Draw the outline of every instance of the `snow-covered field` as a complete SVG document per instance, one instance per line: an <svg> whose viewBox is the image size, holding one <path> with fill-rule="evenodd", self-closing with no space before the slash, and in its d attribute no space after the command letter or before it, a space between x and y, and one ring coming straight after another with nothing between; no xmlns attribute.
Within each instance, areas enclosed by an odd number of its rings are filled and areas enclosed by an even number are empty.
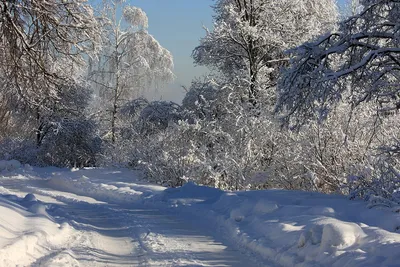
<svg viewBox="0 0 400 267"><path fill-rule="evenodd" d="M16 162L0 162L0 266L341 266L400 266L400 215L396 210L368 209L365 202L347 200L341 196L331 196L306 192L294 192L278 190L239 192L224 192L216 189L198 186L190 183L180 188L170 189L141 182L139 173L122 169L91 169L75 170L51 168L33 168L29 166L21 166Z"/></svg>

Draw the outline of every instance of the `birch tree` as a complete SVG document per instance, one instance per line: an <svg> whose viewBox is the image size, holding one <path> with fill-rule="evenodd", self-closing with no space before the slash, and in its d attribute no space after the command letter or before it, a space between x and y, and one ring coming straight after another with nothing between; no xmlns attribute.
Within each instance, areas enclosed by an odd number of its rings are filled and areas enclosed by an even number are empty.
<svg viewBox="0 0 400 267"><path fill-rule="evenodd" d="M99 97L99 101L98 106L101 120L106 122L106 133L110 138L112 143L115 143L117 134L117 123L119 111L122 106L129 101L142 96L144 90L159 83L167 82L173 80L173 61L171 53L160 45L158 41L151 35L147 32L148 24L148 19L146 14L142 9L116 1L107 1L103 3L103 15L106 19L103 35L103 48L97 61L92 62L89 77Z"/></svg>

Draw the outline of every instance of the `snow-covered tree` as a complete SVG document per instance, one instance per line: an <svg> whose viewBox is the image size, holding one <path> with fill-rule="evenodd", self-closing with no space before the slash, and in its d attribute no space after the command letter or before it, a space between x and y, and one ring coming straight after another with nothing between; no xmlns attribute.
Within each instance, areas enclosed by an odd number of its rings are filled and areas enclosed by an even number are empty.
<svg viewBox="0 0 400 267"><path fill-rule="evenodd" d="M400 42L400 0L362 0L353 2L353 15L343 20L335 32L322 36L318 40L304 44L292 51L294 55L289 67L285 70L279 83L277 111L282 112L284 121L292 126L307 128L334 123L334 128L326 128L329 132L315 140L326 147L323 151L325 162L318 160L319 164L331 173L336 173L332 178L338 179L337 186L341 184L342 189L348 189L351 196L369 199L373 205L398 205L399 171L399 157L398 144L399 114ZM343 122L338 125L331 119L338 116L337 123L344 118L348 121L343 128ZM341 157L352 162L351 164L341 161ZM325 139L331 134L333 142ZM318 118L318 123L311 120Z"/></svg>
<svg viewBox="0 0 400 267"><path fill-rule="evenodd" d="M374 151L371 151L372 156L362 166L349 172L349 176L347 180L346 187L351 198L361 198L370 202L370 207L379 206L393 207L400 205L400 194L399 196L400 180L400 136L399 113L386 117L384 122L377 133L379 144Z"/></svg>
<svg viewBox="0 0 400 267"><path fill-rule="evenodd" d="M52 0L48 1L30 0L21 0L17 1L0 1L0 69L2 81L0 91L5 92L12 90L13 94L18 95L14 99L13 107L23 105L26 113L31 115L33 120L37 120L36 131L38 141L42 138L40 128L43 112L47 113L55 108L63 109L65 104L61 98L64 91L75 86L81 79L82 68L85 64L87 54L95 50L99 42L99 28L91 7L85 0L67 1Z"/></svg>
<svg viewBox="0 0 400 267"><path fill-rule="evenodd" d="M160 45L158 41L151 35L147 32L148 24L148 17L142 9L124 4L124 2L116 1L104 1L103 6L103 15L105 19L103 34L103 48L99 56L97 61L91 62L91 69L88 76L97 92L100 103L96 103L101 113L105 113L101 118L102 122L107 121L106 131L113 143L115 142L117 133L117 124L119 109L127 102L141 96L144 90L161 82L167 82L173 79L173 62L171 53Z"/></svg>
<svg viewBox="0 0 400 267"><path fill-rule="evenodd" d="M9 115L6 135L2 136L0 144L0 158L7 159L17 159L21 162L34 165L47 166L71 167L76 166L92 166L96 164L97 156L100 151L100 143L96 133L97 125L91 120L86 118L85 112L90 96L90 91L86 88L77 85L62 89L58 97L63 104L59 105L49 106L45 109L41 109L41 113L39 118L32 117L31 113L27 111L25 106L15 106L9 109ZM37 129L37 132L32 132L32 129Z"/></svg>
<svg viewBox="0 0 400 267"><path fill-rule="evenodd" d="M213 70L219 71L229 82L247 88L241 97L242 101L246 100L254 105L261 94L259 91L274 87L276 83L278 68L288 61L288 56L284 54L285 50L296 46L332 28L337 19L337 8L334 0L303 0L299 1L285 0L281 1L249 0L217 0L214 7L214 27L212 31L207 30L206 36L200 40L200 44L193 52L193 57L196 64L208 66ZM274 91L269 89L270 97L273 97ZM270 105L274 105L270 99Z"/></svg>
<svg viewBox="0 0 400 267"><path fill-rule="evenodd" d="M149 103L142 111L139 118L140 132L143 134L153 134L159 131L165 130L171 123L178 123L178 121L183 120L183 115L182 108L177 104L173 102L163 101L154 101Z"/></svg>
<svg viewBox="0 0 400 267"><path fill-rule="evenodd" d="M193 52L193 57L196 64L208 66L215 74L214 80L195 81L183 101L183 106L189 113L193 114L198 127L190 130L192 140L203 154L195 154L210 177L204 179L208 184L229 189L240 189L255 186L252 179L256 174L265 171L273 163L275 153L280 149L281 131L270 114L275 98L275 87L279 68L287 63L289 59L285 51L332 28L336 21L337 9L334 1L279 1L239 0L218 0L215 4L214 30L208 31ZM210 135L207 139L203 135Z"/></svg>
<svg viewBox="0 0 400 267"><path fill-rule="evenodd" d="M360 1L363 7L362 11L341 22L338 30L330 34L323 36L316 41L303 44L293 51L294 55L289 68L284 72L280 82L277 110L282 111L288 116L295 115L296 120L292 121L296 125L301 124L309 118L316 116L323 119L338 101L346 101L355 107L363 102L375 103L379 111L389 113L400 108L399 92L400 70L400 1L394 0L366 0Z"/></svg>
<svg viewBox="0 0 400 267"><path fill-rule="evenodd" d="M195 118L200 119L212 120L219 116L223 116L222 112L218 110L219 105L213 105L214 102L217 101L219 92L219 85L212 79L208 77L204 77L203 79L199 79L193 80L191 85L189 89L186 93L184 98L182 101L182 107L186 110L190 112Z"/></svg>

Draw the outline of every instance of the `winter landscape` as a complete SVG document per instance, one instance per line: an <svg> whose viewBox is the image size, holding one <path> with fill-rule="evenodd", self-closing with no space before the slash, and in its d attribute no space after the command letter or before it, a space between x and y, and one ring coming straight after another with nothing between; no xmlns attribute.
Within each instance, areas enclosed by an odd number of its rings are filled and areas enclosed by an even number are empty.
<svg viewBox="0 0 400 267"><path fill-rule="evenodd" d="M206 0L199 2L184 0L107 0L97 1L75 0L1 0L0 8L0 266L279 266L400 267L400 0ZM203 11L207 18L200 35L180 32ZM172 44L165 40L179 35L198 39L192 48L178 38ZM190 64L178 53L187 50ZM163 22L164 14L171 11L172 16Z"/></svg>

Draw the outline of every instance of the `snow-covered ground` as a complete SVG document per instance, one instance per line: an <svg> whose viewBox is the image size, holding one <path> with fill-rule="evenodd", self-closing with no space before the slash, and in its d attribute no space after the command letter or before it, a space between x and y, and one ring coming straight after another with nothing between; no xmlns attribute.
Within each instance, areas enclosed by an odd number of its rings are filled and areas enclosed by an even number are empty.
<svg viewBox="0 0 400 267"><path fill-rule="evenodd" d="M180 188L170 189L141 182L139 173L122 169L91 169L75 170L21 166L16 162L0 162L0 266L341 266L400 266L400 215L396 210L368 209L365 202L347 200L341 196L331 196L306 192L293 192L278 190L239 192L224 192L216 189L198 186L190 183Z"/></svg>

